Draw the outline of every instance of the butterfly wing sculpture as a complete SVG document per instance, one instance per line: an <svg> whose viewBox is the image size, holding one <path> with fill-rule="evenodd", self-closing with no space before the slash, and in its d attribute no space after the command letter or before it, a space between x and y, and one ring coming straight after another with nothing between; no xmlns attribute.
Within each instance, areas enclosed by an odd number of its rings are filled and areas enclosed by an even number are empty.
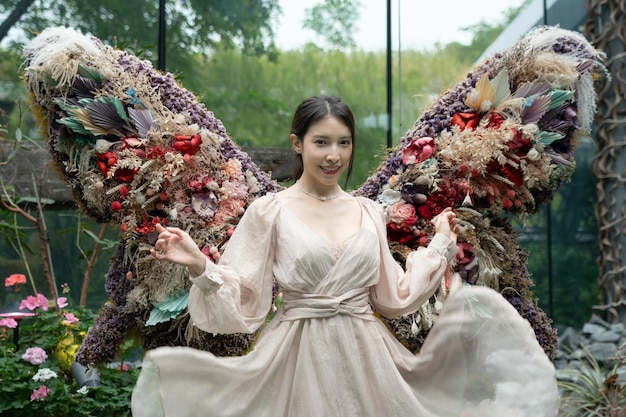
<svg viewBox="0 0 626 417"><path fill-rule="evenodd" d="M49 28L33 39L26 49L25 81L31 97L31 106L45 132L54 163L71 188L83 212L97 221L118 224L122 237L105 280L107 299L75 358L83 364L100 364L112 361L122 340L138 333L145 349L165 345L188 345L221 355L243 354L252 346L254 335L218 335L204 333L190 324L186 306L190 283L183 267L154 259L149 252L156 238L155 223L167 224L187 230L205 254L215 262L247 206L257 197L283 188L257 167L231 139L220 121L170 75L154 70L150 63L67 28ZM536 305L523 251L509 222L510 217L535 212L539 205L550 200L561 182L568 179L575 166L573 151L579 136L589 132L595 111L594 76L605 73L601 55L580 34L556 28L537 28L507 50L488 59L440 97L426 110L374 173L354 194L378 200L385 209L390 248L400 264L409 252L428 243L434 232L430 219L443 208L453 206L461 220L457 259L435 295L421 309L406 317L386 321L399 340L416 352L435 321L448 292L452 273L458 273L467 285L484 285L499 291L531 324L541 345L549 355L556 350L556 334L548 317Z"/></svg>

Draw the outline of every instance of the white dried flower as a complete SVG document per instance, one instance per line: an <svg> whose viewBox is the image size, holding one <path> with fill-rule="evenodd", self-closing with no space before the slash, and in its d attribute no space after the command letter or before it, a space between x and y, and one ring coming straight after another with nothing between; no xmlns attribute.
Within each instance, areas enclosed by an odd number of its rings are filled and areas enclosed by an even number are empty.
<svg viewBox="0 0 626 417"><path fill-rule="evenodd" d="M112 143L106 140L100 139L98 139L95 144L94 149L95 151L99 153L103 153L107 152L110 148L112 144Z"/></svg>
<svg viewBox="0 0 626 417"><path fill-rule="evenodd" d="M384 206L390 206L402 200L401 193L400 191L395 190L387 188L381 193L378 197L379 202Z"/></svg>
<svg viewBox="0 0 626 417"><path fill-rule="evenodd" d="M540 156L539 152L534 148L531 148L526 155L529 160L534 162L538 160Z"/></svg>

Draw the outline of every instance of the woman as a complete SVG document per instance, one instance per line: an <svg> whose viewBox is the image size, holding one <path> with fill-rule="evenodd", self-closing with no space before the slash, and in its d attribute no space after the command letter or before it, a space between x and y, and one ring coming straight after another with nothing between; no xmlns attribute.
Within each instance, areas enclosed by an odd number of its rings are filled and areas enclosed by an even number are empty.
<svg viewBox="0 0 626 417"><path fill-rule="evenodd" d="M293 187L256 199L243 216L217 265L209 262L188 234L178 229L160 227L153 255L158 259L172 261L188 267L192 283L188 308L194 325L210 333L254 332L263 325L271 306L274 277L283 290L283 304L272 321L262 331L253 350L245 356L220 358L210 353L183 347L164 347L148 352L133 397L133 416L292 416L552 416L557 414L554 369L536 341L529 326L499 294L486 288L461 288L448 298L443 312L417 356L405 349L373 313L371 306L382 315L393 317L415 311L435 292L456 250L456 216L449 207L434 219L435 235L427 248L420 248L408 256L405 271L396 263L389 251L382 209L374 201L349 195L338 184L343 171L350 175L356 139L354 119L349 108L336 97L326 96L305 99L295 111L290 138L299 161Z"/></svg>

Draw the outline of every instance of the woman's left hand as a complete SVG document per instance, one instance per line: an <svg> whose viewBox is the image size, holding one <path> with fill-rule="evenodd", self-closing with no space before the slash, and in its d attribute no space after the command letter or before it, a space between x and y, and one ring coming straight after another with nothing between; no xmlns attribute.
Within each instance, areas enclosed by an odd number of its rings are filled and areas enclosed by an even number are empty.
<svg viewBox="0 0 626 417"><path fill-rule="evenodd" d="M456 243L457 237L458 228L459 220L456 215L452 210L453 209L449 207L444 210L432 220L435 228L435 232L444 234Z"/></svg>

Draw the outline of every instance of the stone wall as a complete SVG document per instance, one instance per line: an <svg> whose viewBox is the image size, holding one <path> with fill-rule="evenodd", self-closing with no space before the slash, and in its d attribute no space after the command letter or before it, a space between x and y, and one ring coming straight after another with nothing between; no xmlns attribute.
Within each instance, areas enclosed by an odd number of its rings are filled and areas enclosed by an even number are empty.
<svg viewBox="0 0 626 417"><path fill-rule="evenodd" d="M608 371L618 362L617 355L626 356L626 327L625 323L610 324L595 315L590 321L583 326L582 330L578 330L568 327L559 332L559 347L554 362L557 372L557 377L561 380L572 380L572 371L580 370L585 365L585 358L590 356L594 358L602 368ZM620 383L626 383L626 359L622 359L618 369L619 379Z"/></svg>

